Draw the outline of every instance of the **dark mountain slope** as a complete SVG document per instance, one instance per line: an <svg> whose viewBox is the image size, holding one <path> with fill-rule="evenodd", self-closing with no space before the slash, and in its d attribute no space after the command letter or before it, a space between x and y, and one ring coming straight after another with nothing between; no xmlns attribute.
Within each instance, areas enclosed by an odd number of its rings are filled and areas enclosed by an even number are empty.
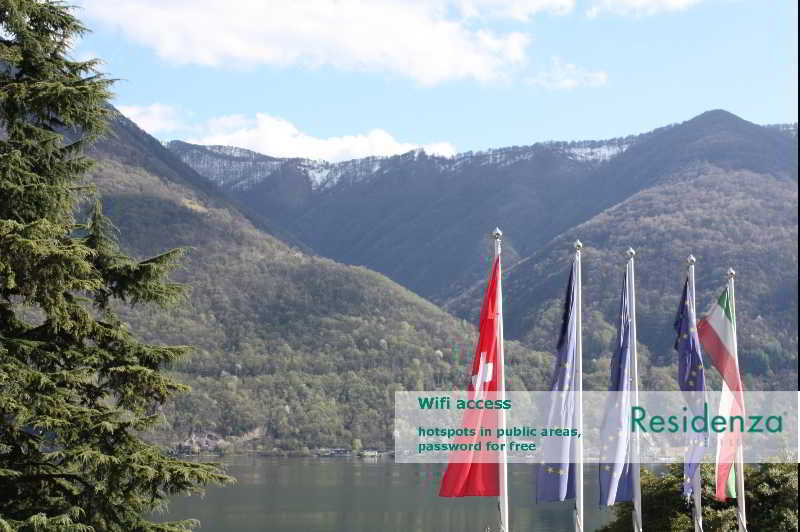
<svg viewBox="0 0 800 532"><path fill-rule="evenodd" d="M506 228L507 263L512 263L518 254L526 254L578 221L568 209L553 211L548 206L568 201L570 191L579 187L599 161L578 157L564 144L512 148L448 159L430 156L420 151L383 159L374 158L333 165L304 160L284 160L276 165L275 159L237 149L238 160L235 165L221 147L205 148L174 142L169 147L188 164L218 182L231 198L266 216L320 254L351 264L362 264L379 271L419 293L436 300L455 294L482 277L488 248L486 232L498 224ZM262 166L242 181L242 166L250 167L255 160ZM312 174L325 174L321 181L313 182ZM295 193L291 201L284 200L287 190Z"/></svg>
<svg viewBox="0 0 800 532"><path fill-rule="evenodd" d="M703 312L724 287L726 269L732 266L737 270L737 316L740 358L749 388L793 389L797 376L797 256L797 187L794 181L743 170L727 170L704 164L681 170L563 234L510 270L504 286L510 299L505 317L508 338L519 338L535 348L550 345L553 328L559 318L563 286L576 238L584 242L585 356L594 359L606 359L611 352L626 250L631 245L636 251L637 273L637 312L639 340L643 345L642 356L658 367L674 362L672 322L681 290L687 256L691 253L697 257L696 276L698 311ZM451 310L470 317L476 291L450 303ZM658 386L658 377L653 375L650 385Z"/></svg>
<svg viewBox="0 0 800 532"><path fill-rule="evenodd" d="M723 111L711 111L679 125L656 131L595 171L591 180L581 189L576 208L587 214L611 198L618 202L562 234L514 266L505 285L510 303L505 319L507 336L540 348L550 343L549 334L558 318L563 281L575 238L586 244L585 267L587 354L594 357L608 357L613 336L625 250L632 245L637 251L638 272L639 338L658 366L673 361L671 322L681 287L686 255L693 253L697 258L698 311L704 311L724 284L724 272L731 266L739 271L737 290L742 361L754 386L787 387L797 374L797 137L776 128L767 128L751 124ZM458 315L472 318L479 295L477 287L449 301L446 307Z"/></svg>

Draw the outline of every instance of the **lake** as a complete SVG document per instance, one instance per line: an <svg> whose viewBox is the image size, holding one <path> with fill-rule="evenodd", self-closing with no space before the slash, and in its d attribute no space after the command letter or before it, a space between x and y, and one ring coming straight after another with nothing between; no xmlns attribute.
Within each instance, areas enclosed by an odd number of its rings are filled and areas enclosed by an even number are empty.
<svg viewBox="0 0 800 532"><path fill-rule="evenodd" d="M158 520L196 518L201 520L201 532L247 532L251 531L300 532L484 532L489 525L496 532L497 512L496 498L478 497L453 499L437 497L440 476L445 464L396 464L390 459L313 458L301 459L242 456L224 459L228 473L238 478L237 485L209 489L204 497L178 497L170 504L170 512ZM532 466L525 464L509 464L509 482L511 531L551 532L572 530L572 501L534 505ZM610 512L597 506L597 470L587 464L585 473L586 531L594 530L610 520Z"/></svg>

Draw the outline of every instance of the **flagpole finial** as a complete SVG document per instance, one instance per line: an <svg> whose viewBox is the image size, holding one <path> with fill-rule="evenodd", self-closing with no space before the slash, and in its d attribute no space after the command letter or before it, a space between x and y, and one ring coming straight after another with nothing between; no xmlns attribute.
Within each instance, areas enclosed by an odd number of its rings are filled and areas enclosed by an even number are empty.
<svg viewBox="0 0 800 532"><path fill-rule="evenodd" d="M583 246L582 242L580 240L576 240L574 244L574 246L577 251L581 251L581 250Z"/></svg>
<svg viewBox="0 0 800 532"><path fill-rule="evenodd" d="M687 263L690 265L694 265L696 261L695 257L694 256L690 254L687 258Z"/></svg>
<svg viewBox="0 0 800 532"><path fill-rule="evenodd" d="M730 279L735 278L736 274L735 270L733 268L729 268L727 272L728 279Z"/></svg>
<svg viewBox="0 0 800 532"><path fill-rule="evenodd" d="M632 259L635 255L636 254L634 249L631 247L629 247L626 253L627 257L630 259Z"/></svg>
<svg viewBox="0 0 800 532"><path fill-rule="evenodd" d="M498 228L496 227L492 233L489 235L495 240L502 240L502 235L503 235L502 231Z"/></svg>

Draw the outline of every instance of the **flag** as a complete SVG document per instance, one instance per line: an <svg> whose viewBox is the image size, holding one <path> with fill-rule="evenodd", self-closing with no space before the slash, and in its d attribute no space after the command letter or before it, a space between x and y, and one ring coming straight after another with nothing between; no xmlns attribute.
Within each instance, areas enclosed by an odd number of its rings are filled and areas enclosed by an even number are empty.
<svg viewBox="0 0 800 532"><path fill-rule="evenodd" d="M627 273L623 282L618 323L617 347L611 361L610 392L624 392L610 394L603 421L601 435L603 442L601 448L602 458L599 470L600 498L600 505L609 506L622 501L633 501L633 472L631 462L632 440L630 420L632 387L632 360L631 345L633 341L631 316L628 293L628 278Z"/></svg>
<svg viewBox="0 0 800 532"><path fill-rule="evenodd" d="M495 258L480 314L479 337L471 369L468 391L470 399L484 397L490 393L497 392L503 375L503 368L497 366L497 358L499 337L498 324L498 291L500 271L499 256ZM439 496L446 497L483 496L500 496L499 464L495 462L478 461L474 459L474 451L452 453L446 470L441 480ZM466 410L463 425L467 427L497 427L497 410ZM456 441L468 443L479 440L477 433L474 438L467 437Z"/></svg>
<svg viewBox="0 0 800 532"><path fill-rule="evenodd" d="M576 280L577 260L574 259L568 281L561 328L554 371L550 389L551 401L548 412L547 427L577 427L575 386L579 378L576 367L577 323L577 295ZM536 501L560 501L575 497L575 477L576 443L574 438L559 438L558 449L559 463L539 463L536 476Z"/></svg>
<svg viewBox="0 0 800 532"><path fill-rule="evenodd" d="M678 381L679 387L685 394L689 408L693 415L703 415L705 399L705 380L703 362L697 330L692 287L687 276L674 323L674 328L677 335L674 345L675 349L678 353ZM690 432L684 463L683 494L688 498L692 495L692 480L697 473L699 464L705 452L706 438Z"/></svg>
<svg viewBox="0 0 800 532"><path fill-rule="evenodd" d="M719 414L727 419L731 416L744 416L744 408L743 389L739 369L736 345L736 330L735 317L731 300L730 287L726 288L704 318L699 321L697 326L699 338L711 358L713 364L722 376L722 389L719 410ZM733 431L722 433L718 438L716 464L716 498L721 501L725 501L727 496L736 497L734 465L740 433Z"/></svg>

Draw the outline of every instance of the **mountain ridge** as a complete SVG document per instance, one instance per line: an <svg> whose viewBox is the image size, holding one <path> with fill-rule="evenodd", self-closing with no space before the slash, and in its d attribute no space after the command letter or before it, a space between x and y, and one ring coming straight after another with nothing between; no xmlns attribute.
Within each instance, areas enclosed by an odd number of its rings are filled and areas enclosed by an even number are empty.
<svg viewBox="0 0 800 532"><path fill-rule="evenodd" d="M548 350L547 329L552 327L562 283L559 273L576 237L587 246L587 265L599 256L611 266L591 266L585 279L605 288L615 285L615 257L633 243L641 249L641 259L661 273L661 279L670 279L690 251L714 271L736 265L758 282L757 290L742 289L742 304L766 310L777 319L771 324L755 323L745 312L741 322L753 328L756 340L742 340L744 359L761 375L783 371L798 343L789 331L791 309L796 307L796 297L782 295L792 282L782 274L769 276L769 265L759 264L758 245L780 272L797 272L796 246L787 239L796 232L797 147L796 126L758 126L723 110L712 110L680 123L670 125L633 137L610 157L582 160L569 151L571 145L555 143L508 148L450 159L429 157L422 152L382 159L380 179L352 181L327 188L290 207L253 186L245 195L229 194L236 201L247 202L253 209L266 208L276 214L277 221L321 255L376 269L470 322L476 319L485 276L484 268L491 253L484 234L498 224L504 231L504 259L507 270L507 335L540 350ZM668 364L670 327L663 307L654 321L643 318L642 339L657 365ZM608 354L608 331L613 328L615 290L595 291L597 315L586 320L603 333L593 340L600 360ZM643 275L641 294L669 308L675 302L670 283ZM780 245L744 240L745 233L754 238L767 230ZM735 227L724 216L731 205L748 231ZM661 250L636 236L647 233L664 242ZM694 198L701 198L720 212L706 212ZM761 214L770 211L777 217L774 224ZM603 147L585 143L578 149ZM698 268L699 282L708 273ZM706 238L715 233L719 245ZM619 242L620 229L627 246ZM673 228L665 233L659 224Z"/></svg>
<svg viewBox="0 0 800 532"><path fill-rule="evenodd" d="M444 161L453 161L456 165L459 161L472 157L491 159L509 153L519 152L538 147L550 147L567 151L573 150L576 157L591 160L606 160L624 151L627 147L656 133L683 124L672 123L641 133L605 139L551 140L535 142L531 144L517 145L459 152L451 156L444 156L425 152L424 147L416 148L400 154L383 156L370 156L334 162L310 157L284 157L271 155L250 149L227 145L206 145L194 144L177 139L163 142L163 145L180 157L189 149L204 149L234 158L245 158L253 161L262 160L276 165L295 162L311 166L325 166L334 167L342 165L352 165L358 161L384 162L397 158L417 157L421 153L432 159L443 161L443 166L448 166ZM755 126L776 130L796 138L797 123L778 123ZM721 109L717 109L704 112L686 122L715 116L739 118L732 113ZM312 184L318 188L333 184L323 179L312 179ZM247 188L252 182L245 185L237 181L236 188ZM226 184L214 179L215 184L222 187ZM607 147L611 147L607 152L603 150Z"/></svg>
<svg viewBox="0 0 800 532"><path fill-rule="evenodd" d="M416 292L442 304L482 277L482 272L476 267L487 253L486 245L474 245L488 226L502 225L507 235L507 265L529 254L564 230L587 219L688 163L703 161L722 167L751 169L797 180L797 164L786 166L787 153L796 152L796 138L786 131L752 124L722 110L712 110L681 123L668 125L645 133L603 141L553 142L461 154L451 158L430 156L419 150L398 156L362 159L338 164L355 172L315 189L305 159L280 159L238 149L249 161L258 160L280 169L261 172L257 179L251 170L226 164L208 148L174 141L167 146L194 169L220 183L223 174L230 173L249 184L246 189L230 185L221 189L236 202L257 213L319 254L349 264L361 264L383 273ZM424 248L434 242L447 253L428 268ZM474 204L487 211L484 215L464 209ZM193 158L192 154L203 153L202 159ZM463 234L466 230L471 232L468 241Z"/></svg>

